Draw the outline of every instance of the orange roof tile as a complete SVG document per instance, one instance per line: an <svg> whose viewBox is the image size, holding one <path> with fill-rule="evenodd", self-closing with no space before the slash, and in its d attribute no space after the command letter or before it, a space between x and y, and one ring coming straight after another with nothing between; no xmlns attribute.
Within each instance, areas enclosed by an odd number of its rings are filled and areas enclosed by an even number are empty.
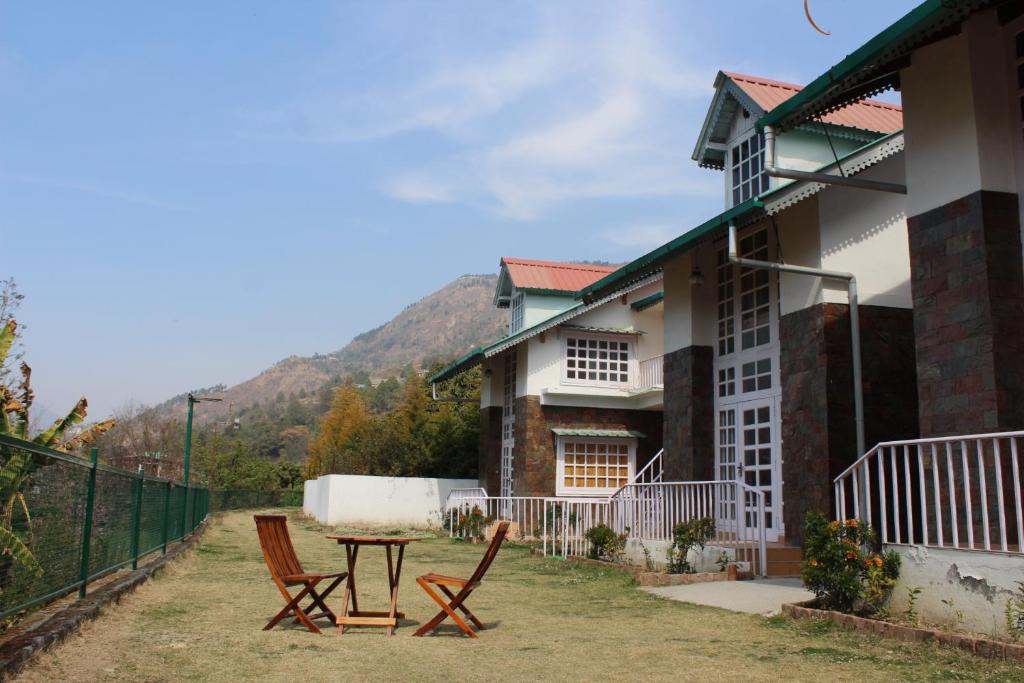
<svg viewBox="0 0 1024 683"><path fill-rule="evenodd" d="M823 120L832 124L885 133L891 133L903 129L902 107L875 100L868 99L859 101L824 116ZM800 91L803 86L760 77L730 72L722 72L733 81L767 113Z"/></svg>
<svg viewBox="0 0 1024 683"><path fill-rule="evenodd" d="M618 265L604 265L557 262L504 257L500 261L507 269L514 286L521 289L531 289L570 292L577 292L618 269Z"/></svg>

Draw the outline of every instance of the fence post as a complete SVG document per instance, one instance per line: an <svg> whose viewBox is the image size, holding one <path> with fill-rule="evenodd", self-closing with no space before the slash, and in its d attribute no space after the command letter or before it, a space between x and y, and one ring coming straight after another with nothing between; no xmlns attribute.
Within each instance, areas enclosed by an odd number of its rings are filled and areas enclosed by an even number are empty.
<svg viewBox="0 0 1024 683"><path fill-rule="evenodd" d="M132 570L138 569L141 519L141 510L144 482L144 472L143 467L140 463L138 470L138 475L135 485L132 519L132 537L131 542Z"/></svg>
<svg viewBox="0 0 1024 683"><path fill-rule="evenodd" d="M90 544L93 519L93 513L98 457L98 449L93 447L90 451L90 470L88 479L85 518L83 529L80 575L79 598L84 598L86 594L86 586L89 574Z"/></svg>
<svg viewBox="0 0 1024 683"><path fill-rule="evenodd" d="M167 483L163 509L162 550L162 554L166 554L167 550L170 517L169 508L173 483L169 480Z"/></svg>

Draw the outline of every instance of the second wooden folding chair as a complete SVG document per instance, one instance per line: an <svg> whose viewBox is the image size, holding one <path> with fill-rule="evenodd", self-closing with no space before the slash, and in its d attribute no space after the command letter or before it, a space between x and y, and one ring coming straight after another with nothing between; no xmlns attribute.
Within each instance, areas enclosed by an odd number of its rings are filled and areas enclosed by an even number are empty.
<svg viewBox="0 0 1024 683"><path fill-rule="evenodd" d="M480 563L470 578L464 579L431 573L418 577L417 581L428 594L442 609L439 613L415 632L414 636L423 636L433 630L449 616L468 637L475 638L479 637L460 616L458 612L462 613L480 630L485 630L484 625L464 604L469 595L478 587L500 548L509 528L509 521L500 523L492 540ZM443 595L434 590L435 585Z"/></svg>

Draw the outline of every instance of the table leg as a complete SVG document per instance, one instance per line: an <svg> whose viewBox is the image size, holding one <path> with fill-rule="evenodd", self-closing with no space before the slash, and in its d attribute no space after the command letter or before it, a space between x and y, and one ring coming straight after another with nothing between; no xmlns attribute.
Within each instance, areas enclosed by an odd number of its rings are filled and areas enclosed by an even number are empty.
<svg viewBox="0 0 1024 683"><path fill-rule="evenodd" d="M347 616L349 600L351 599L354 611L358 609L355 580L355 569L359 546L354 546L345 544L348 573L342 607L340 612L340 616ZM337 623L339 634L344 634L344 623Z"/></svg>
<svg viewBox="0 0 1024 683"><path fill-rule="evenodd" d="M391 547L388 545L389 584L391 591L390 617L397 620L397 602L399 583L404 554L405 545L399 545L397 562L393 573L392 574ZM388 628L387 635L390 636L393 634L394 626Z"/></svg>

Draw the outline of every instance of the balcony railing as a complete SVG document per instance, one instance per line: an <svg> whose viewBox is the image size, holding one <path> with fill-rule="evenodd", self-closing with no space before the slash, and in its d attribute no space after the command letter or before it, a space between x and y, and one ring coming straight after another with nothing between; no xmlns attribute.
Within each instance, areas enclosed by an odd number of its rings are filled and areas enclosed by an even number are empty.
<svg viewBox="0 0 1024 683"><path fill-rule="evenodd" d="M837 519L855 518L868 521L880 531L882 543L919 545L931 547L1021 553L1021 543L1024 538L1024 511L1022 503L1020 452L1024 445L1024 431L879 443L834 480Z"/></svg>
<svg viewBox="0 0 1024 683"><path fill-rule="evenodd" d="M663 356L657 356L645 360L639 361L636 374L631 387L634 390L641 390L662 387L664 383L663 374Z"/></svg>

